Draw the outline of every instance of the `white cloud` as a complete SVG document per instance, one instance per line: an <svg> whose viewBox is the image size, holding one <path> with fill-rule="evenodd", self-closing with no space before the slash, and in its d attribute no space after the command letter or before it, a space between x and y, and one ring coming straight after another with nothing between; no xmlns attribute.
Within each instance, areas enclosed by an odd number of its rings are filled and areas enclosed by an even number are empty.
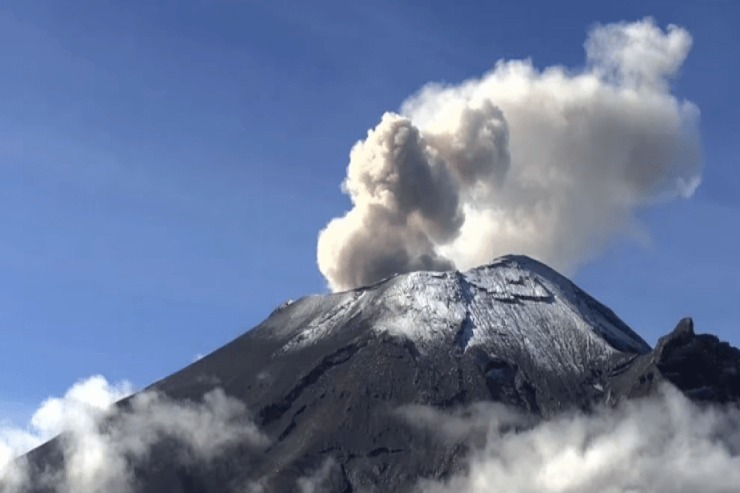
<svg viewBox="0 0 740 493"><path fill-rule="evenodd" d="M335 484L334 481L341 477L341 469L337 462L331 456L325 460L321 466L310 475L298 478L297 483L299 493L321 493L328 490Z"/></svg>
<svg viewBox="0 0 740 493"><path fill-rule="evenodd" d="M468 460L469 470L445 482L421 481L418 489L427 493L487 493L491 491L505 491L511 493L693 493L698 491L713 493L740 491L740 413L736 407L698 407L673 387L666 385L655 398L625 402L614 410L603 409L591 414L571 414L533 425L529 419L498 406L478 406L464 417L459 413L452 416L431 410L405 409L403 413L414 424L436 430L441 440L458 440L472 436L485 437L485 443L472 453Z"/></svg>
<svg viewBox="0 0 740 493"><path fill-rule="evenodd" d="M0 468L13 458L23 454L49 440L64 431L69 431L98 418L108 410L113 403L133 393L133 386L130 382L124 381L117 384L110 384L103 376L97 375L77 382L61 397L54 397L45 400L34 413L29 423L24 427L19 427L9 422L0 423Z"/></svg>
<svg viewBox="0 0 740 493"><path fill-rule="evenodd" d="M65 466L64 470L46 474L33 479L53 486L61 492L74 493L90 493L104 491L108 493L126 493L131 491L133 478L132 463L145 458L152 446L167 436L182 443L180 461L208 462L233 444L250 444L258 449L266 444L266 439L250 419L246 407L238 400L228 397L219 389L207 393L201 402L173 401L157 393L149 391L132 397L127 408L121 409L112 405L117 400L130 394L133 389L127 382L112 387L103 377L97 376L77 383L61 398L51 398L45 401L34 415L27 430L8 427L3 429L0 453L7 460L61 433L60 440ZM23 462L9 462L0 468L0 484L10 493L21 492L29 471Z"/></svg>

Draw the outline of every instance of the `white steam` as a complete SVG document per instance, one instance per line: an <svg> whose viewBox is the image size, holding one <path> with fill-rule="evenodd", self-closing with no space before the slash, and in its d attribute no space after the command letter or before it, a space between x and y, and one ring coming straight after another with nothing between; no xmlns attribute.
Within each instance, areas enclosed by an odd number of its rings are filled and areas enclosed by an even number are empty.
<svg viewBox="0 0 740 493"><path fill-rule="evenodd" d="M133 386L130 382L124 381L117 384L110 384L103 376L97 375L77 382L61 398L53 397L45 400L34 413L26 427L19 427L7 422L0 424L0 470L16 457L25 453L65 431L74 429L85 423L96 420L108 410L113 403L134 393Z"/></svg>
<svg viewBox="0 0 740 493"><path fill-rule="evenodd" d="M342 481L341 469L338 463L332 457L328 457L317 470L313 471L310 475L301 477L297 479L298 493L322 493L326 491L337 491L336 486L336 481Z"/></svg>
<svg viewBox="0 0 740 493"><path fill-rule="evenodd" d="M131 392L129 384L114 388L101 377L94 377L73 386L61 399L48 399L34 415L30 428L35 441L11 442L7 439L12 433L3 433L6 450L18 444L25 446L15 448L14 453L22 453L50 438L59 433L64 463L64 469L55 473L34 471L34 484L43 484L63 493L90 493L104 491L111 493L128 493L134 486L133 464L146 458L152 447L166 438L177 440L180 445L177 459L183 462L208 462L231 445L248 443L258 448L266 444L266 439L248 417L247 409L240 401L226 396L220 389L207 393L201 403L174 401L150 391L132 397L127 409L111 406L115 401ZM0 466L0 489L5 493L20 492L30 479L31 470L22 462L14 461Z"/></svg>
<svg viewBox="0 0 740 493"><path fill-rule="evenodd" d="M594 255L615 235L644 236L634 218L635 210L659 201L691 196L701 180L701 157L697 107L670 94L669 79L677 74L691 46L691 36L683 29L670 25L665 32L647 19L637 22L593 27L586 42L586 68L576 72L558 66L539 71L528 61L499 61L493 70L482 77L451 86L429 84L402 105L401 114L386 113L364 141L358 142L352 149L343 191L349 195L354 206L345 216L332 220L318 237L318 266L334 291L370 284L394 274L418 270L467 269L508 253L527 254L567 273Z"/></svg>
<svg viewBox="0 0 740 493"><path fill-rule="evenodd" d="M426 493L481 493L493 491L517 493L693 493L698 491L713 493L740 491L740 411L736 408L698 407L672 386L666 385L657 396L647 399L624 402L616 409L589 414L572 414L531 426L531 420L496 405L475 407L465 416L443 414L434 410L415 408L405 409L403 413L413 424L435 430L442 441L457 441L470 437L485 437L484 442L468 459L468 470L444 482L425 480L419 483L418 491Z"/></svg>

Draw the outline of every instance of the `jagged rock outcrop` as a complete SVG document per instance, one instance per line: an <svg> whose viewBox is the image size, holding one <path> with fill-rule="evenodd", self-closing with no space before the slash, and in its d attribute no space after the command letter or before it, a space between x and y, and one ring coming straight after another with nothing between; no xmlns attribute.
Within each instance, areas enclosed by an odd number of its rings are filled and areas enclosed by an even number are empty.
<svg viewBox="0 0 740 493"><path fill-rule="evenodd" d="M740 350L720 341L716 336L707 334L695 335L693 320L689 318L682 319L673 331L660 339L655 349L647 354L636 357L625 366L612 371L610 388L615 396L630 398L645 396L654 391L661 382L667 381L674 385L694 401L717 403L740 402Z"/></svg>

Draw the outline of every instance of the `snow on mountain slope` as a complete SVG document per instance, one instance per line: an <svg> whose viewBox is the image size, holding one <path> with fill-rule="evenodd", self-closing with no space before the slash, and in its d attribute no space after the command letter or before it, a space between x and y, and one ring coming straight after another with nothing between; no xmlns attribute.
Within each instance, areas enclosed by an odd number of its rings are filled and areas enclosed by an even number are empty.
<svg viewBox="0 0 740 493"><path fill-rule="evenodd" d="M478 346L492 357L507 361L516 361L536 372L563 376L582 375L586 368L594 368L615 355L647 353L651 348L612 312L552 269L525 256L505 256L488 265L465 272L417 272L396 276L369 287L325 297L308 297L287 308L296 325L292 330L283 320L281 333L293 333L280 352L285 353L305 347L359 323L380 334L385 333L410 339L422 354L455 344L463 354ZM331 309L325 306L331 299Z"/></svg>
<svg viewBox="0 0 740 493"><path fill-rule="evenodd" d="M237 444L211 463L195 466L182 460L182 443L165 439L131 467L137 493L170 493L251 491L256 484L266 491L295 491L299 479L331 460L336 466L328 492L364 491L411 492L420 478L444 478L459 473L468 449L456 440L430 441L429 432L401 418L401 409L434 409L453 417L464 415L479 406L502 406L525 413L526 421L553 418L566 411L604 409L622 401L656 394L665 382L671 382L693 399L711 402L738 402L740 394L740 352L712 336L694 334L692 320L685 319L653 350L610 311L555 271L527 257L508 256L467 272L420 272L396 276L365 288L329 295L314 295L280 305L264 323L147 389L189 409L192 403L203 402L216 390L244 405L246 422L253 422L270 442L265 449L256 450L247 443ZM28 454L31 483L27 493L45 493L68 490L49 488L45 478L62 476L66 459L64 440L56 439ZM131 416L131 402L120 402L123 422Z"/></svg>

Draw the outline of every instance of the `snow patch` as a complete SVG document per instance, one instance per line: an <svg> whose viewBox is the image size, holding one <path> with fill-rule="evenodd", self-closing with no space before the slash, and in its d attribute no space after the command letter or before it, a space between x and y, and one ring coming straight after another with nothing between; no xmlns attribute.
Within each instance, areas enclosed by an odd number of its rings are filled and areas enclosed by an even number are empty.
<svg viewBox="0 0 740 493"><path fill-rule="evenodd" d="M346 314L351 311L356 305L365 292L363 291L353 291L343 295L344 299L332 309L313 320L302 330L285 344L279 353L285 353L309 346L328 336L341 327L348 318Z"/></svg>
<svg viewBox="0 0 740 493"><path fill-rule="evenodd" d="M527 257L509 256L497 260L492 264L464 272L417 272L396 276L370 287L327 297L318 297L299 302L284 311L290 324L298 324L290 331L291 336L279 352L290 352L316 343L343 328L353 326L353 318L372 327L374 331L412 339L421 353L426 353L435 348L456 346L463 352L480 347L488 355L517 361L537 371L564 378L580 375L596 360L604 361L619 353L638 353L650 351L650 347L610 311L555 271Z"/></svg>

